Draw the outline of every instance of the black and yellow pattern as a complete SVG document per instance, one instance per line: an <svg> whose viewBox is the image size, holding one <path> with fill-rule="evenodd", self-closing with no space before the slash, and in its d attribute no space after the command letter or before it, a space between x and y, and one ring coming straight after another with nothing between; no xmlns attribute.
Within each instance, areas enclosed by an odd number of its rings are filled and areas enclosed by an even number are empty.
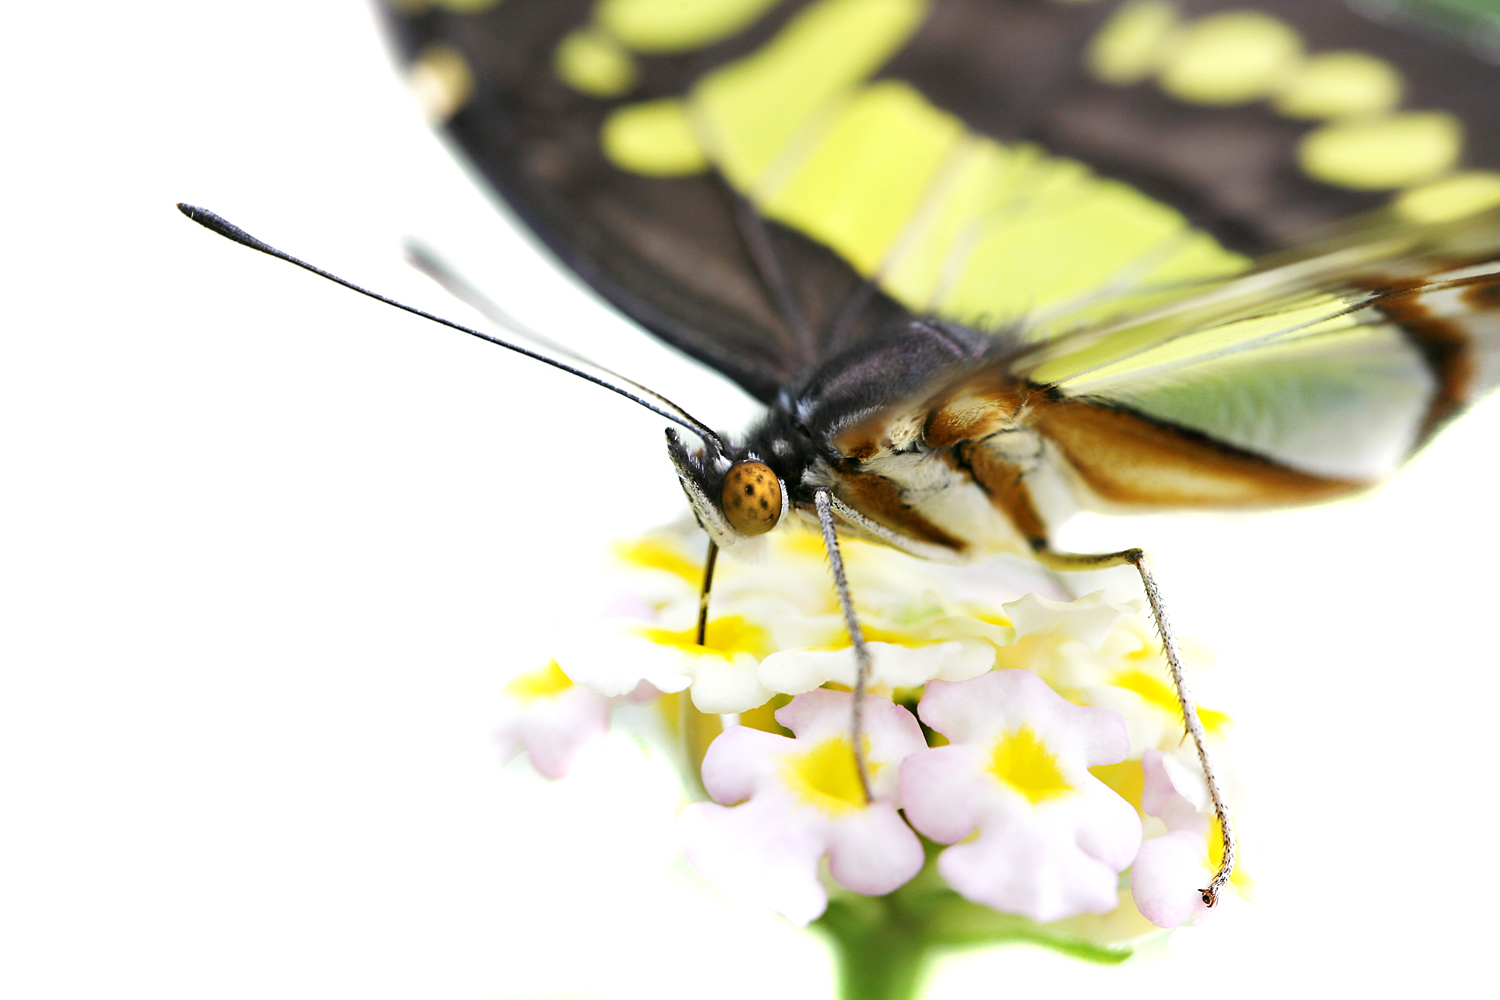
<svg viewBox="0 0 1500 1000"><path fill-rule="evenodd" d="M1074 400L1332 484L1265 496L1266 503L1326 495L1385 476L1465 401L1500 378L1495 260L1500 242L1500 69L1479 50L1500 32L1496 5L1474 0L1353 6L1331 0L1260 0L1251 7L1208 0L507 0L408 0L391 11L421 94L497 188L566 262L651 331L728 374L766 402L802 389L824 363L910 318L931 316L1001 333L992 358L963 377L1024 383L1056 404ZM1212 504L1216 494L1142 490L1126 502ZM886 408L890 417L959 390L945 381ZM1054 434L1074 433L1076 410L1056 409Z"/></svg>

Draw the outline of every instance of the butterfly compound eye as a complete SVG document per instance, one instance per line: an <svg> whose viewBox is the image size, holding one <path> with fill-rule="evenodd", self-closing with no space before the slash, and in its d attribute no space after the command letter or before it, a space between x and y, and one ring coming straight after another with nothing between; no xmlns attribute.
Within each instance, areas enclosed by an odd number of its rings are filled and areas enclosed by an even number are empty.
<svg viewBox="0 0 1500 1000"><path fill-rule="evenodd" d="M731 467L726 476L721 495L721 504L724 515L735 530L745 535L758 535L770 531L779 522L782 506L782 489L776 474L764 463L757 461L742 461Z"/></svg>

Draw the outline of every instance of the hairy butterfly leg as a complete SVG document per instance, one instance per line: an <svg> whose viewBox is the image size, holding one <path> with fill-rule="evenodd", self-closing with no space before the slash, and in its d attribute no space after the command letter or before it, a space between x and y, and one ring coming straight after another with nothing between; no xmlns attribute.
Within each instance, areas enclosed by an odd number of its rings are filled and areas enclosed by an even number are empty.
<svg viewBox="0 0 1500 1000"><path fill-rule="evenodd" d="M1225 805L1207 746L1204 731L1188 685L1179 649L1167 616L1160 590L1148 567L1143 549L1134 548L1106 554L1091 555L1057 552L1042 543L1037 547L1036 556L1048 568L1064 571L1088 571L1127 565L1134 567L1140 576L1160 638L1187 735L1193 740L1215 814L1219 822L1223 853L1221 863L1208 885L1201 890L1204 903L1210 907L1216 904L1221 889L1229 882L1235 865L1236 845L1230 813Z"/></svg>
<svg viewBox="0 0 1500 1000"><path fill-rule="evenodd" d="M851 716L851 740L859 779L866 802L873 802L862 740L863 734L863 698L868 681L871 659L853 604L836 534L831 493L826 489L818 489L815 494L816 510L845 622L855 654L857 667Z"/></svg>

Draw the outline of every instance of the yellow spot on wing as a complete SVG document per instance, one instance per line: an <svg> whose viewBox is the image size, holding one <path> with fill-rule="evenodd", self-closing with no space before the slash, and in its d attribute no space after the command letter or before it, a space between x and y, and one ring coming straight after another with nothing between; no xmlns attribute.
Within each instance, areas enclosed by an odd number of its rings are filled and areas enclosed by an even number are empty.
<svg viewBox="0 0 1500 1000"><path fill-rule="evenodd" d="M1201 18L1187 26L1169 49L1158 80L1167 93L1183 101L1211 105L1233 105L1268 97L1288 73L1295 70L1303 52L1301 38L1289 25L1267 14L1252 11L1228 11Z"/></svg>
<svg viewBox="0 0 1500 1000"><path fill-rule="evenodd" d="M607 156L624 169L656 177L699 172L710 161L765 214L825 243L907 306L967 321L1032 316L1036 334L1117 314L1123 302L1137 310L1176 293L1168 285L1243 271L1248 262L1187 225L1180 213L1119 182L1102 180L1077 161L1047 156L1029 143L1007 147L971 132L903 81L863 84L914 32L928 9L924 0L820 0L804 9L763 48L702 78L684 107L665 101L623 108L607 119L602 140Z"/></svg>
<svg viewBox="0 0 1500 1000"><path fill-rule="evenodd" d="M595 16L599 24L621 41L638 51L651 54L669 54L689 51L709 45L734 34L750 24L780 0L600 0L595 9Z"/></svg>
<svg viewBox="0 0 1500 1000"><path fill-rule="evenodd" d="M1302 119L1325 119L1382 113L1395 107L1400 101L1404 87L1400 72L1389 63L1372 55L1357 51L1330 51L1311 56L1278 92L1274 104L1275 110L1284 116Z"/></svg>
<svg viewBox="0 0 1500 1000"><path fill-rule="evenodd" d="M1298 161L1305 174L1324 183L1362 190L1377 190L1403 187L1425 181L1451 168L1457 161L1463 146L1463 126L1456 116L1443 111L1405 112L1385 117L1326 124L1305 136L1298 149Z"/></svg>
<svg viewBox="0 0 1500 1000"><path fill-rule="evenodd" d="M601 143L605 155L616 165L626 170L649 176L679 176L699 173L707 169L707 160L688 119L687 109L678 98L664 98L619 108L607 118L602 128Z"/></svg>
<svg viewBox="0 0 1500 1000"><path fill-rule="evenodd" d="M1443 222L1465 217L1500 206L1500 173L1476 170L1457 173L1425 185L1407 190L1394 201L1393 209L1411 221L1428 223Z"/></svg>
<svg viewBox="0 0 1500 1000"><path fill-rule="evenodd" d="M782 778L803 803L835 815L865 807L865 801L851 744L846 736L840 735L826 739L807 750L788 754L783 759ZM869 761L869 773L872 778L881 765ZM866 757L868 763L868 738L864 738Z"/></svg>
<svg viewBox="0 0 1500 1000"><path fill-rule="evenodd" d="M1085 56L1087 68L1096 79L1109 84L1124 86L1141 82L1155 73L1179 24L1176 5L1166 0L1138 0L1121 6L1092 39Z"/></svg>
<svg viewBox="0 0 1500 1000"><path fill-rule="evenodd" d="M468 102L474 88L474 77L462 54L449 45L433 44L422 50L412 65L408 79L409 87L427 118L434 122L444 122Z"/></svg>
<svg viewBox="0 0 1500 1000"><path fill-rule="evenodd" d="M629 91L637 81L637 71L633 57L612 37L600 31L586 28L572 31L563 38L554 53L554 69L560 79L579 92L602 98L619 96Z"/></svg>
<svg viewBox="0 0 1500 1000"><path fill-rule="evenodd" d="M543 668L518 676L506 684L504 688L505 692L521 701L533 701L558 695L575 686L553 659Z"/></svg>
<svg viewBox="0 0 1500 1000"><path fill-rule="evenodd" d="M711 154L730 181L741 191L755 191L760 178L818 110L873 73L906 41L925 15L928 6L921 0L822 0L799 13L772 41L754 54L707 75L695 89L694 102L700 124L709 133Z"/></svg>
<svg viewBox="0 0 1500 1000"><path fill-rule="evenodd" d="M1033 804L1061 797L1073 791L1058 765L1057 759L1029 726L1024 725L1016 731L1002 735L992 747L988 771L997 780L1019 792Z"/></svg>

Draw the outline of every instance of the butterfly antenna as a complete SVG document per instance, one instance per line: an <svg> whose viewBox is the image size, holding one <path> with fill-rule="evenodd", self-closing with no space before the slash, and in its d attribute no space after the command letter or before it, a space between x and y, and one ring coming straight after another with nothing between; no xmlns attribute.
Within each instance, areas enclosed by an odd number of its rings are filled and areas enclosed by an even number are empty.
<svg viewBox="0 0 1500 1000"><path fill-rule="evenodd" d="M595 370L676 413L687 423L695 425L699 423L682 407L658 392L589 359L537 331L509 313L451 267L435 253L416 241L409 240L405 245L406 258L411 265L438 284L452 296L474 309L494 324L549 351Z"/></svg>
<svg viewBox="0 0 1500 1000"><path fill-rule="evenodd" d="M294 265L349 289L386 304L541 362L612 391L722 447L722 442L714 431L673 404L673 409L668 409L600 376L480 330L474 329L387 297L349 281L284 252L258 239L209 210L179 202L177 207L187 218L228 239Z"/></svg>

